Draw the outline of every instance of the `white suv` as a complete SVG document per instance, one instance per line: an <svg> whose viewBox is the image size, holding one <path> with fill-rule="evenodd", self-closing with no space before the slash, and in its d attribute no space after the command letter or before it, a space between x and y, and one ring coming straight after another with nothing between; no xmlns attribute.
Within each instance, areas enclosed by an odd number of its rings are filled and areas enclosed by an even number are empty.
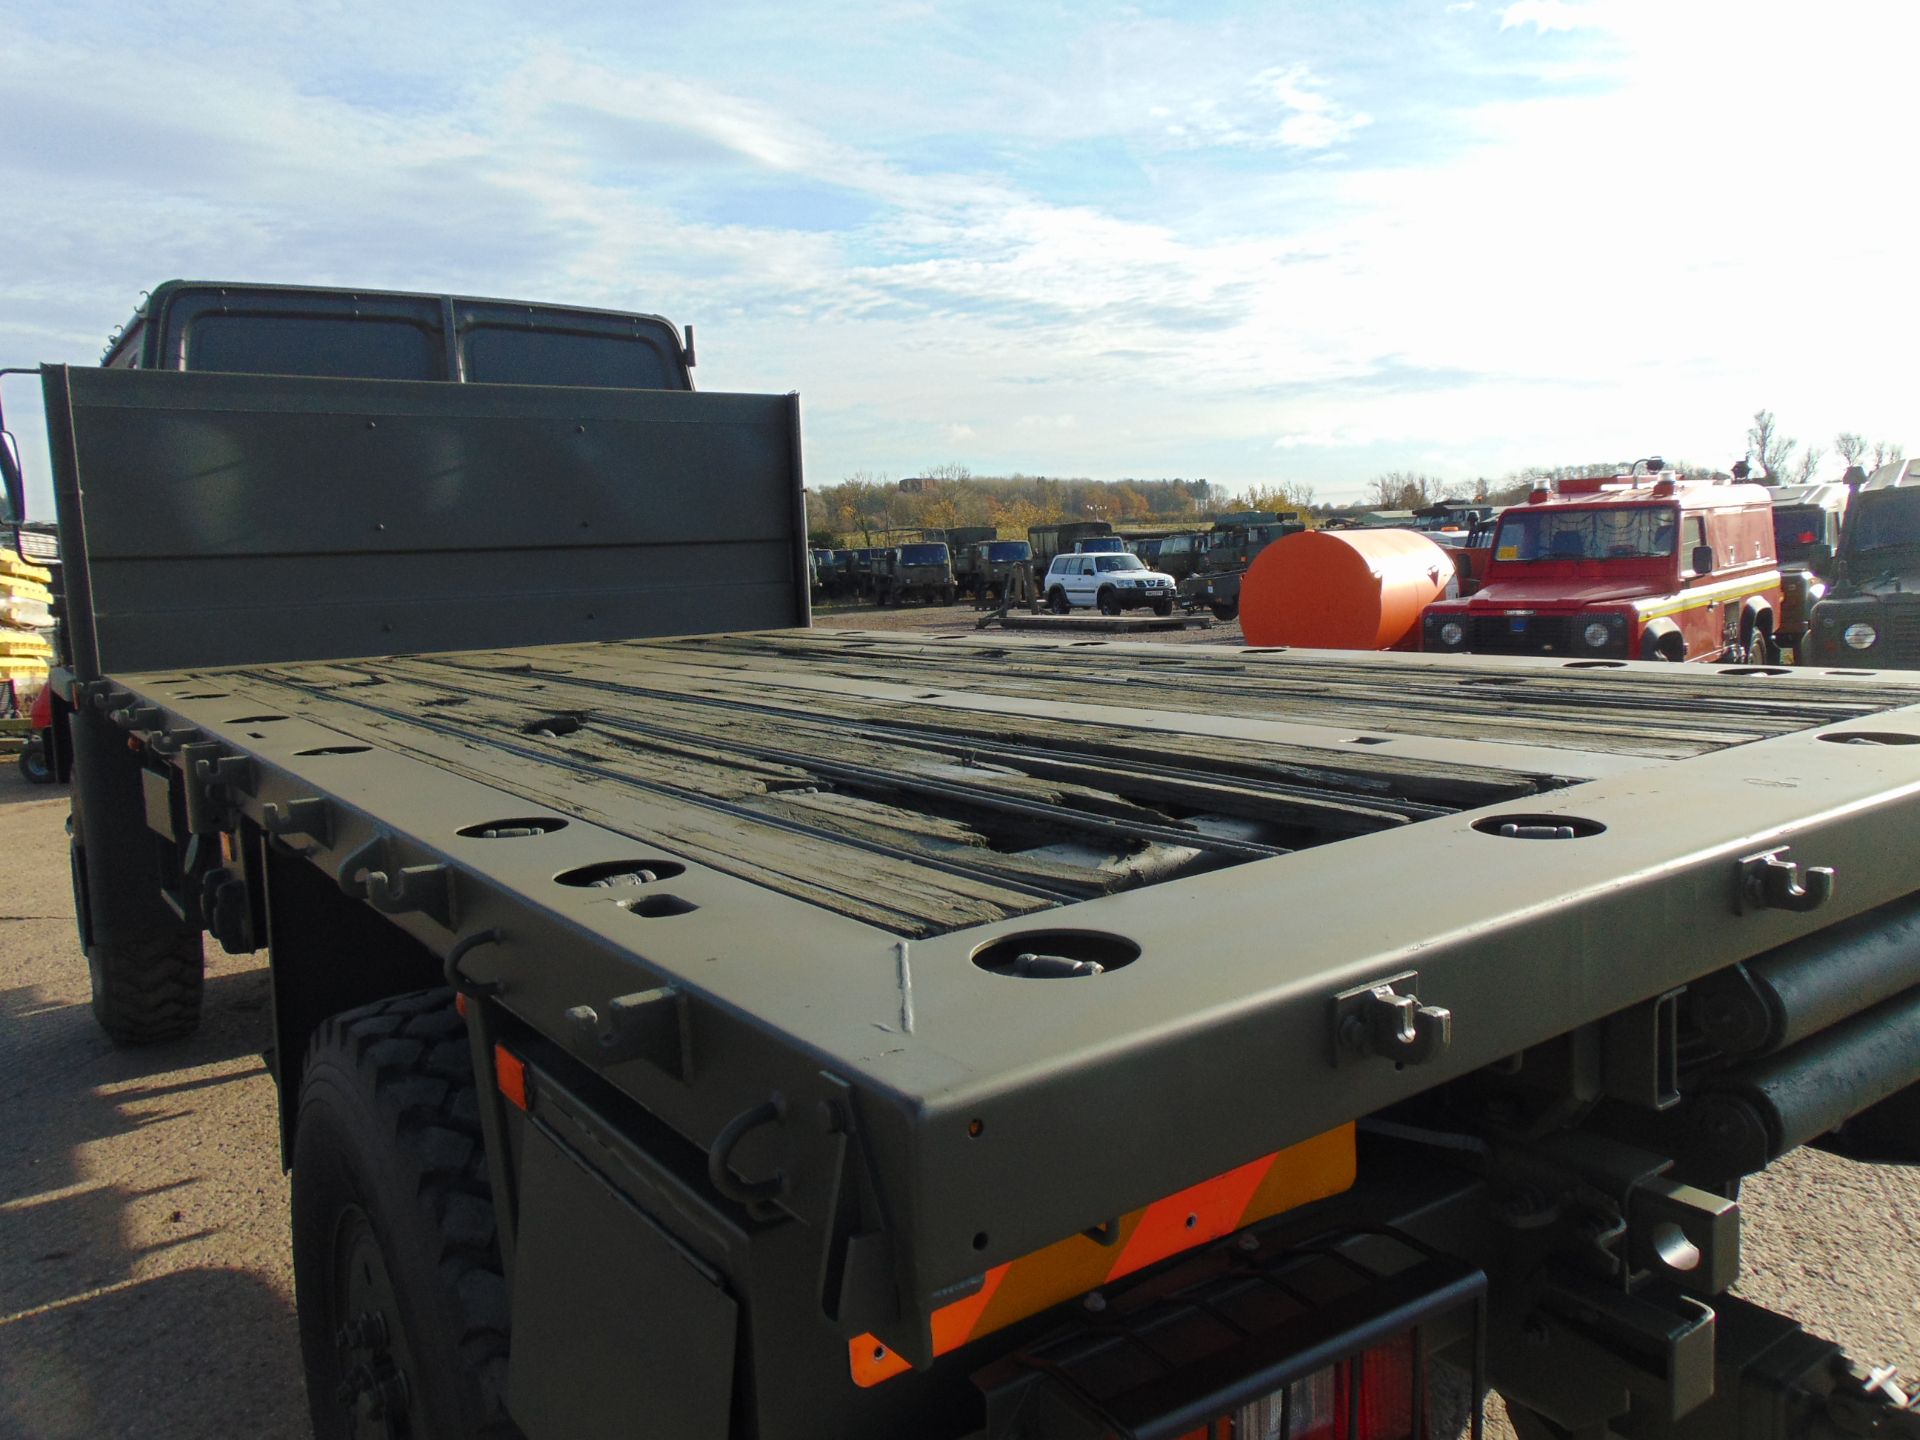
<svg viewBox="0 0 1920 1440"><path fill-rule="evenodd" d="M1151 607L1156 615L1170 615L1175 601L1175 581L1170 575L1150 569L1133 553L1062 553L1053 558L1042 587L1049 608L1056 614L1065 614L1075 606L1095 606L1104 614L1115 615L1132 608Z"/></svg>

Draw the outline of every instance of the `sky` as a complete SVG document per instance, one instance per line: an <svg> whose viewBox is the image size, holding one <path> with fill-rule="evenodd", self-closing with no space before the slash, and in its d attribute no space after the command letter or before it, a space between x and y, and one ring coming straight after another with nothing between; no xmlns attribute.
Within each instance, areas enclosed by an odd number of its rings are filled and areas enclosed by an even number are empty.
<svg viewBox="0 0 1920 1440"><path fill-rule="evenodd" d="M1752 411L1773 408L1786 432L1827 448L1842 428L1920 448L1914 403L1920 8L1906 0L1273 0L1133 5L882 0L861 6L463 3L457 7L173 0L63 7L0 1L0 170L10 221L0 279L0 364L91 363L146 290L169 277L419 289L650 311L697 328L701 389L800 393L810 483L963 464L979 474L1206 478L1230 490L1287 481L1345 500L1391 468L1455 479L1656 453L1724 466L1741 456ZM0 392L44 497L35 386L15 377Z"/></svg>

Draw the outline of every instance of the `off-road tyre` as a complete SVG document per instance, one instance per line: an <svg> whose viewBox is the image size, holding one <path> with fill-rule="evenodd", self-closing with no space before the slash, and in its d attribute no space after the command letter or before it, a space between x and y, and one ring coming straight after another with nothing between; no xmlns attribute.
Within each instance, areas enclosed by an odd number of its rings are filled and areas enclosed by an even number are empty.
<svg viewBox="0 0 1920 1440"><path fill-rule="evenodd" d="M292 1237L300 1342L315 1440L364 1440L376 1436L420 1440L518 1440L520 1433L504 1411L511 1312L502 1272L468 1039L449 990L403 994L323 1021L309 1046L302 1075L292 1173Z"/></svg>
<svg viewBox="0 0 1920 1440"><path fill-rule="evenodd" d="M25 779L32 784L52 784L55 779L55 773L43 746L37 737L29 741L18 757L18 765Z"/></svg>
<svg viewBox="0 0 1920 1440"><path fill-rule="evenodd" d="M1164 618L1171 616L1173 609L1173 600L1169 598L1162 598L1152 601L1152 609L1155 616Z"/></svg>
<svg viewBox="0 0 1920 1440"><path fill-rule="evenodd" d="M1746 663L1750 665L1771 666L1779 663L1780 650L1770 630L1770 617L1761 616L1757 618L1751 630L1746 647Z"/></svg>
<svg viewBox="0 0 1920 1440"><path fill-rule="evenodd" d="M1118 617L1124 608L1116 591L1109 587L1100 589L1096 598L1096 607L1103 616Z"/></svg>
<svg viewBox="0 0 1920 1440"><path fill-rule="evenodd" d="M1056 586L1048 594L1047 601L1049 610L1056 615L1065 615L1070 613L1072 606L1063 588Z"/></svg>
<svg viewBox="0 0 1920 1440"><path fill-rule="evenodd" d="M1211 603L1209 608L1216 619L1224 624L1236 619L1239 613L1238 602L1216 601Z"/></svg>
<svg viewBox="0 0 1920 1440"><path fill-rule="evenodd" d="M180 1039L192 1034L199 1026L203 988L204 958L201 934L173 934L130 940L94 943L86 948L94 1018L115 1046L136 1047Z"/></svg>
<svg viewBox="0 0 1920 1440"><path fill-rule="evenodd" d="M942 593L943 604L948 607L954 606L958 602L959 592L955 586L947 586Z"/></svg>

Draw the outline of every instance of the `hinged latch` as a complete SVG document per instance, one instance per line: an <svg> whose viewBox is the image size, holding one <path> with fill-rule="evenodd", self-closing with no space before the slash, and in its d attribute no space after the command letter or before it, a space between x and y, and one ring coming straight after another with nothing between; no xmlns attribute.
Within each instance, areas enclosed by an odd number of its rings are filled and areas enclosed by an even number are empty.
<svg viewBox="0 0 1920 1440"><path fill-rule="evenodd" d="M1804 866L1788 858L1789 847L1781 846L1743 858L1739 863L1736 911L1778 909L1796 912L1808 912L1822 907L1832 898L1836 872L1830 867Z"/></svg>
<svg viewBox="0 0 1920 1440"><path fill-rule="evenodd" d="M1426 1063L1446 1049L1451 1039L1451 1012L1447 1008L1421 1004L1417 995L1418 973L1410 970L1339 994L1334 999L1333 1032L1336 1065L1366 1057L1389 1059L1398 1065Z"/></svg>

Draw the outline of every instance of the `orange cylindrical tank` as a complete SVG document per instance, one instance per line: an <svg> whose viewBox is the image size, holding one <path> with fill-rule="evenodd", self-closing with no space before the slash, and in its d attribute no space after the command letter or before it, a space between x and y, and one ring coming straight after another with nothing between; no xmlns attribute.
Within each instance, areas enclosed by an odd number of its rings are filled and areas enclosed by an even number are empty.
<svg viewBox="0 0 1920 1440"><path fill-rule="evenodd" d="M1283 537L1259 552L1242 581L1239 618L1248 644L1370 650L1415 647L1422 609L1444 595L1456 572L1448 551L1417 532L1398 529L1308 530Z"/></svg>

